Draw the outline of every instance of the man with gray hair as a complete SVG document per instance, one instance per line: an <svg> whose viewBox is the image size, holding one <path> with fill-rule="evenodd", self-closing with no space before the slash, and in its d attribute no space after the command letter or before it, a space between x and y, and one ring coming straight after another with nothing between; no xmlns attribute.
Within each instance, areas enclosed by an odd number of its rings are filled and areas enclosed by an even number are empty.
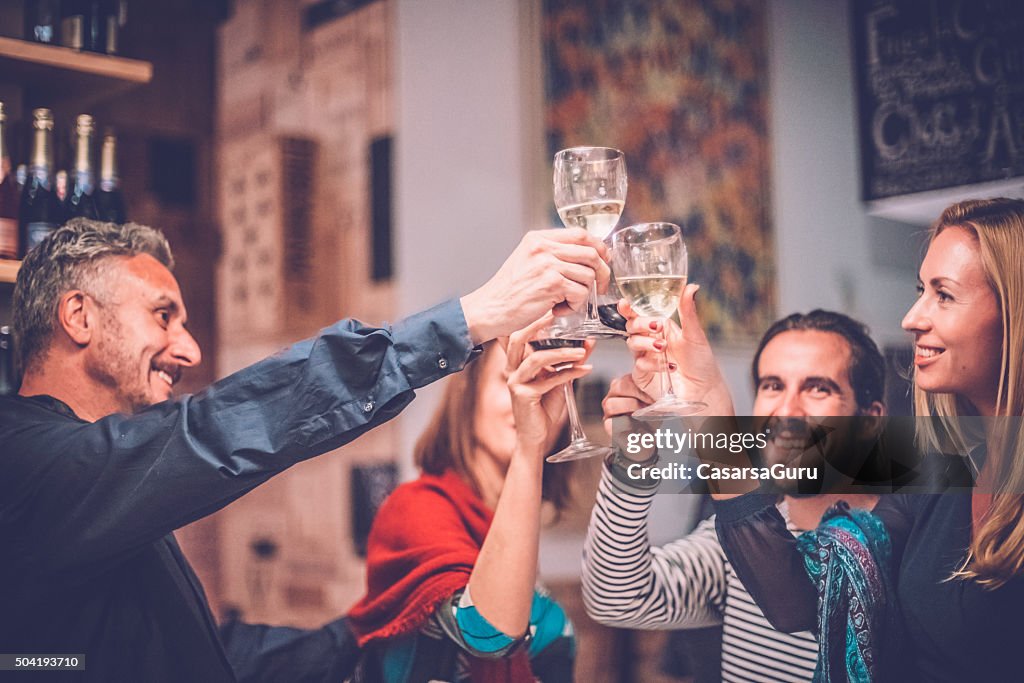
<svg viewBox="0 0 1024 683"><path fill-rule="evenodd" d="M44 240L24 260L15 286L15 328L24 375L19 395L0 398L0 544L6 550L0 568L0 650L25 655L85 655L79 681L231 681L239 679L316 680L337 678L345 656L343 625L338 621L314 631L269 628L233 629L230 643L222 642L198 580L174 540L172 531L219 509L291 465L336 448L398 414L418 388L462 368L480 343L523 327L552 308L583 305L591 283L607 284L606 247L580 229L529 232L492 279L475 291L381 329L345 320L194 395L170 400L182 370L200 363L200 349L186 328L187 317L166 239L151 228L74 219Z"/></svg>

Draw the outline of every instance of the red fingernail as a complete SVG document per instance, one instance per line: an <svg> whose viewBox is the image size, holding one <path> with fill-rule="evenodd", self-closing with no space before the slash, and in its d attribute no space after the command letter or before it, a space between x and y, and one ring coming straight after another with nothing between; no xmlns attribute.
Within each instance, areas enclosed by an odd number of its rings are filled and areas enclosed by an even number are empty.
<svg viewBox="0 0 1024 683"><path fill-rule="evenodd" d="M659 323L656 321L652 321L649 325L650 329L656 331L659 329Z"/></svg>
<svg viewBox="0 0 1024 683"><path fill-rule="evenodd" d="M658 350L660 351L664 349L665 347L665 342L661 340L657 340L653 342L653 346Z"/></svg>
<svg viewBox="0 0 1024 683"><path fill-rule="evenodd" d="M675 371L677 369L677 365L673 363L669 363L668 365L668 369L671 371Z"/></svg>

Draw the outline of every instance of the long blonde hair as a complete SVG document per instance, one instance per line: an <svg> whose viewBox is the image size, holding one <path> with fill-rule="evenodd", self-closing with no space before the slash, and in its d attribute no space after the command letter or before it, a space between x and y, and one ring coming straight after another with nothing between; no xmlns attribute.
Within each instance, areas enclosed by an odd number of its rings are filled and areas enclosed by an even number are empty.
<svg viewBox="0 0 1024 683"><path fill-rule="evenodd" d="M1007 419L1024 415L1024 260L1024 200L997 198L985 200L969 200L949 206L931 228L932 240L946 228L959 227L972 233L978 244L984 271L997 298L1002 320L1002 336L999 383L997 389L995 426L988 436L988 451L996 457L991 480L995 482L992 505L983 520L974 527L968 555L953 577L977 580L984 587L997 588L1016 576L1024 575L1024 493L1024 439L1016 427L1020 421ZM920 420L918 435L925 447L941 449L948 438L962 450L970 441L972 435L965 434L959 417L965 414L965 403L954 394L926 392L915 385L914 399L916 415L939 417L938 421ZM945 429L945 435L937 432L935 421Z"/></svg>

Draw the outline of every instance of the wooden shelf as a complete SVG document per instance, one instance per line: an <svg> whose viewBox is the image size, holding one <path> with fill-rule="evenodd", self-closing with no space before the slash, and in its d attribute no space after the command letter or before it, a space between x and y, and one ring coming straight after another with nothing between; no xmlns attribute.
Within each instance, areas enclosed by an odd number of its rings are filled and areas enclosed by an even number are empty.
<svg viewBox="0 0 1024 683"><path fill-rule="evenodd" d="M20 83L26 87L34 100L75 98L101 99L116 93L148 82L152 79L153 69L150 62L87 52L0 36L0 81Z"/></svg>
<svg viewBox="0 0 1024 683"><path fill-rule="evenodd" d="M14 283L16 279L17 273L20 267L21 263L20 261L0 259L0 283Z"/></svg>

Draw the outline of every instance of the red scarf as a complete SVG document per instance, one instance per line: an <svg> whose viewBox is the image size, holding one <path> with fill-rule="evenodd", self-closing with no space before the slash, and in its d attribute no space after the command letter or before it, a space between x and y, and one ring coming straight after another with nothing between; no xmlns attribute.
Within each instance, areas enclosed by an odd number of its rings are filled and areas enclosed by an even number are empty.
<svg viewBox="0 0 1024 683"><path fill-rule="evenodd" d="M466 586L494 514L456 473L449 471L440 476L424 474L417 480L398 487L384 503L375 518L367 546L368 592L348 613L360 645L413 633L421 628L441 602ZM495 660L470 657L472 681L485 683L533 683L527 652L522 648L510 657Z"/></svg>

